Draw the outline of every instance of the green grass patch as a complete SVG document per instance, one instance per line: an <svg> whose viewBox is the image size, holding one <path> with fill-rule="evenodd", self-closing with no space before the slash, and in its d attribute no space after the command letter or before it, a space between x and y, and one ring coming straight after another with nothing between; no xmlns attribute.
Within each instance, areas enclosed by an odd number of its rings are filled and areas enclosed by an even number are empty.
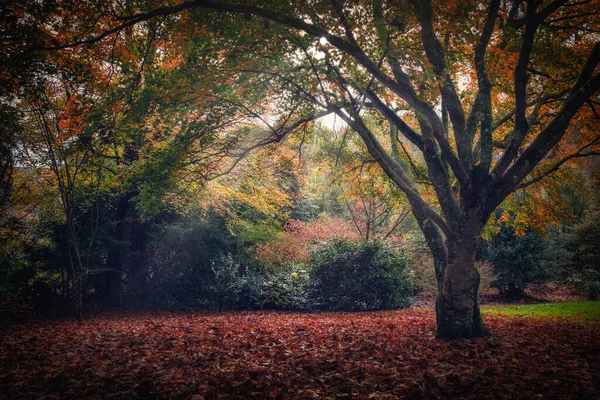
<svg viewBox="0 0 600 400"><path fill-rule="evenodd" d="M531 317L538 318L565 318L582 319L592 321L600 321L600 301L584 301L580 302L570 302L548 303L522 305L502 306L483 306L481 309L483 314L494 315Z"/></svg>

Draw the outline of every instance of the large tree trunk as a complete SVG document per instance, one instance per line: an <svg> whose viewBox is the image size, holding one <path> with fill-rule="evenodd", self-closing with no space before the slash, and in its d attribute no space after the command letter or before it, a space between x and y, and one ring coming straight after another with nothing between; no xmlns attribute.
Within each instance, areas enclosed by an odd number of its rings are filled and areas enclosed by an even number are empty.
<svg viewBox="0 0 600 400"><path fill-rule="evenodd" d="M112 309L117 308L121 305L122 291L123 258L120 250L116 249L110 249L107 261L107 268L105 272L105 306Z"/></svg>
<svg viewBox="0 0 600 400"><path fill-rule="evenodd" d="M448 339L480 337L488 334L482 320L478 303L478 292L480 280L479 274L475 267L475 256L477 236L471 235L471 237L459 239L454 247L454 256L450 260L444 271L440 285L440 290L436 304L437 329L435 337Z"/></svg>
<svg viewBox="0 0 600 400"><path fill-rule="evenodd" d="M121 305L122 295L122 277L125 261L125 252L127 248L127 235L128 231L126 221L126 216L130 206L129 201L131 194L127 193L120 196L115 216L115 227L113 233L113 242L108 252L105 275L105 305L109 308L116 308Z"/></svg>
<svg viewBox="0 0 600 400"><path fill-rule="evenodd" d="M148 263L147 244L148 238L147 229L147 225L140 221L132 221L130 239L130 251L131 251L127 285L127 290L134 295L135 300L142 302L146 301L146 283L148 271Z"/></svg>
<svg viewBox="0 0 600 400"><path fill-rule="evenodd" d="M109 250L106 263L105 282L105 305L109 308L116 308L121 305L123 290L122 276L124 271L126 252L129 251L129 236L131 233L131 224L127 222L127 217L131 210L132 206L130 201L134 196L135 192L126 192L120 196L114 220L116 224L113 233L113 239L114 241ZM123 161L126 165L131 165L138 157L139 150L133 141L125 146Z"/></svg>

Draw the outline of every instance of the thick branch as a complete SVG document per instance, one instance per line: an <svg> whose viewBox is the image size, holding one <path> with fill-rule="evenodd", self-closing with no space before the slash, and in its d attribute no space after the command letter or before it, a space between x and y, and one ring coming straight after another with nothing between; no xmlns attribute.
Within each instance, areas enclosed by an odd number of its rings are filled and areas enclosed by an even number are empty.
<svg viewBox="0 0 600 400"><path fill-rule="evenodd" d="M583 153L582 150L578 151L578 152L565 157L556 163L549 169L536 177L524 182L517 186L516 190L523 189L544 179L553 173L558 171L564 164L573 159L578 158L583 158L593 156L600 156L600 151L592 151Z"/></svg>
<svg viewBox="0 0 600 400"><path fill-rule="evenodd" d="M572 90L565 90L555 94L550 94L542 96L535 100L527 102L527 108L534 106L540 107L543 105L548 104L554 101L561 99ZM509 121L514 117L516 111L512 110L506 114L497 121L492 125L492 132L496 131L496 130Z"/></svg>
<svg viewBox="0 0 600 400"><path fill-rule="evenodd" d="M591 79L593 73L596 68L600 62L600 40L595 45L582 70L578 79L571 92L574 93L582 87L584 83Z"/></svg>
<svg viewBox="0 0 600 400"><path fill-rule="evenodd" d="M433 66L434 73L443 81L443 85L440 87L442 96L448 111L452 124L459 156L466 170L470 169L473 163L472 156L472 137L468 137L466 127L465 114L454 83L448 71L445 59L444 50L433 29L431 0L418 1L418 13L421 26L421 35L426 55ZM436 126L431 126L434 130L439 128ZM434 132L436 139L438 135Z"/></svg>
<svg viewBox="0 0 600 400"><path fill-rule="evenodd" d="M437 194L445 217L453 230L457 229L456 223L459 221L461 212L454 192L451 186L447 165L443 161L433 137L430 125L423 117L418 117L423 135L419 135L411 128L392 110L385 106L381 100L372 92L354 84L353 87L360 93L369 98L374 106L412 142L415 136L420 140L416 144L423 153L426 162L428 167L428 174Z"/></svg>
<svg viewBox="0 0 600 400"><path fill-rule="evenodd" d="M370 100L374 108L376 109L402 133L406 138L420 149L423 150L423 140L422 136L405 123L391 108L384 104L382 100L373 92L365 89L356 85L352 86L359 91L363 95Z"/></svg>
<svg viewBox="0 0 600 400"><path fill-rule="evenodd" d="M160 16L167 16L189 9L197 7L200 5L201 1L188 1L175 6L162 7L148 12L125 17L123 18L125 22L105 31L98 35L91 38L60 45L47 47L35 47L30 50L39 50L46 51L57 50L75 47L82 45L89 45L97 42L113 34L120 32L124 29L135 25L141 22Z"/></svg>
<svg viewBox="0 0 600 400"><path fill-rule="evenodd" d="M492 140L492 114L491 91L491 84L487 75L485 64L485 55L491 36L493 32L500 5L500 0L493 0L489 7L484 28L481 35L479 43L475 50L475 64L478 80L479 92L477 96L477 100L469 118L473 117L481 121L480 138L478 147L480 150L480 168L487 173L491 164L493 147ZM469 136L473 138L473 133L469 132ZM481 112L481 116L477 115Z"/></svg>
<svg viewBox="0 0 600 400"><path fill-rule="evenodd" d="M415 188L410 178L404 170L401 165L394 161L392 157L388 154L373 134L364 123L354 108L350 106L351 118L338 108L336 112L351 128L357 132L367 147L369 152L383 169L386 174L405 194L410 203L414 213L418 214L422 217L430 220L442 230L447 237L454 237L454 234L443 219L424 201Z"/></svg>
<svg viewBox="0 0 600 400"><path fill-rule="evenodd" d="M515 128L515 132L503 156L494 169L493 174L496 178L502 175L517 155L520 148L524 140L529 127L526 115L527 102L526 99L526 90L528 78L527 69L533 48L535 36L539 23L536 17L536 8L534 0L527 3L527 10L525 31L517 65L514 72L515 100L516 107L515 112L516 117Z"/></svg>

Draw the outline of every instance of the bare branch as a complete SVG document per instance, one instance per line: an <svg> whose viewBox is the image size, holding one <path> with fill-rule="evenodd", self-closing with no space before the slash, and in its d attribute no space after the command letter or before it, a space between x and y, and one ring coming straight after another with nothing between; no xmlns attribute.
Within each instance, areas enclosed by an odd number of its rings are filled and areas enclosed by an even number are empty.
<svg viewBox="0 0 600 400"><path fill-rule="evenodd" d="M585 102L595 93L600 89L600 74L596 74L595 76L582 86L576 92L571 94L561 109L546 128L541 132L523 153L507 171L495 184L495 189L491 191L493 198L491 204L498 204L510 193L515 189L518 185L562 138L571 120Z"/></svg>
<svg viewBox="0 0 600 400"><path fill-rule="evenodd" d="M524 182L517 186L516 190L525 188L542 180L553 173L559 170L561 166L562 166L569 161L576 158L583 158L592 156L596 156L600 155L600 151L592 151L584 152L584 151L600 141L600 137L596 138L596 139L582 147L575 153L569 155L563 158L557 162L549 169L536 177Z"/></svg>
<svg viewBox="0 0 600 400"><path fill-rule="evenodd" d="M446 64L444 50L433 29L433 13L430 0L418 1L417 9L419 18L421 25L421 35L426 55L433 66L434 73L443 81L440 90L450 116L456 141L456 145L460 159L467 171L473 166L472 151L472 137L468 136L466 128L465 114L454 83L450 75ZM434 132L441 127L436 126L432 126L434 134L438 140L439 133ZM440 122L442 130L444 125Z"/></svg>

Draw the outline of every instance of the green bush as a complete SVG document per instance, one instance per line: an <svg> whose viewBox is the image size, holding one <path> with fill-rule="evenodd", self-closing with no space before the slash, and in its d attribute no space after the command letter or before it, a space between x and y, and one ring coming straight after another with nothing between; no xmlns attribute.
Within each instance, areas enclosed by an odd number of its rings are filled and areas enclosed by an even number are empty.
<svg viewBox="0 0 600 400"><path fill-rule="evenodd" d="M596 300L600 291L600 245L600 212L595 212L588 217L585 222L576 227L568 237L566 244L567 250L571 252L572 257L565 271L568 275L568 280L578 285L586 294L589 300Z"/></svg>
<svg viewBox="0 0 600 400"><path fill-rule="evenodd" d="M214 274L210 282L213 302L217 306L220 311L224 309L252 309L257 307L259 303L261 288L261 281L260 276L256 273L250 272L247 267L242 267L239 263L235 262L233 257L229 253L212 264L211 268Z"/></svg>
<svg viewBox="0 0 600 400"><path fill-rule="evenodd" d="M225 219L214 211L204 212L198 210L190 215L156 226L151 230L148 248L150 254L144 286L138 291L144 296L138 301L142 304L149 304L152 308L165 309L212 309L257 308L260 290L260 278L254 270L250 250L228 229ZM129 293L133 299L135 293Z"/></svg>
<svg viewBox="0 0 600 400"><path fill-rule="evenodd" d="M383 241L365 241L358 243L351 242L343 239L335 239L317 248L312 252L310 263L312 268L311 275L313 281L315 304L322 308L334 310L365 310L394 309L408 306L410 302L409 298L413 290L410 271L408 267L409 257L405 252L395 250Z"/></svg>
<svg viewBox="0 0 600 400"><path fill-rule="evenodd" d="M548 266L548 245L542 236L532 230L521 236L516 235L512 228L504 226L499 233L488 242L483 242L480 247L478 257L483 260L493 263L496 279L490 284L498 289L501 294L509 296L521 296L528 283L540 283L550 278L550 272Z"/></svg>
<svg viewBox="0 0 600 400"><path fill-rule="evenodd" d="M263 274L262 281L260 307L265 309L288 310L309 310L314 309L310 293L310 281L308 273L306 270L296 265L291 265L275 270L268 270Z"/></svg>

